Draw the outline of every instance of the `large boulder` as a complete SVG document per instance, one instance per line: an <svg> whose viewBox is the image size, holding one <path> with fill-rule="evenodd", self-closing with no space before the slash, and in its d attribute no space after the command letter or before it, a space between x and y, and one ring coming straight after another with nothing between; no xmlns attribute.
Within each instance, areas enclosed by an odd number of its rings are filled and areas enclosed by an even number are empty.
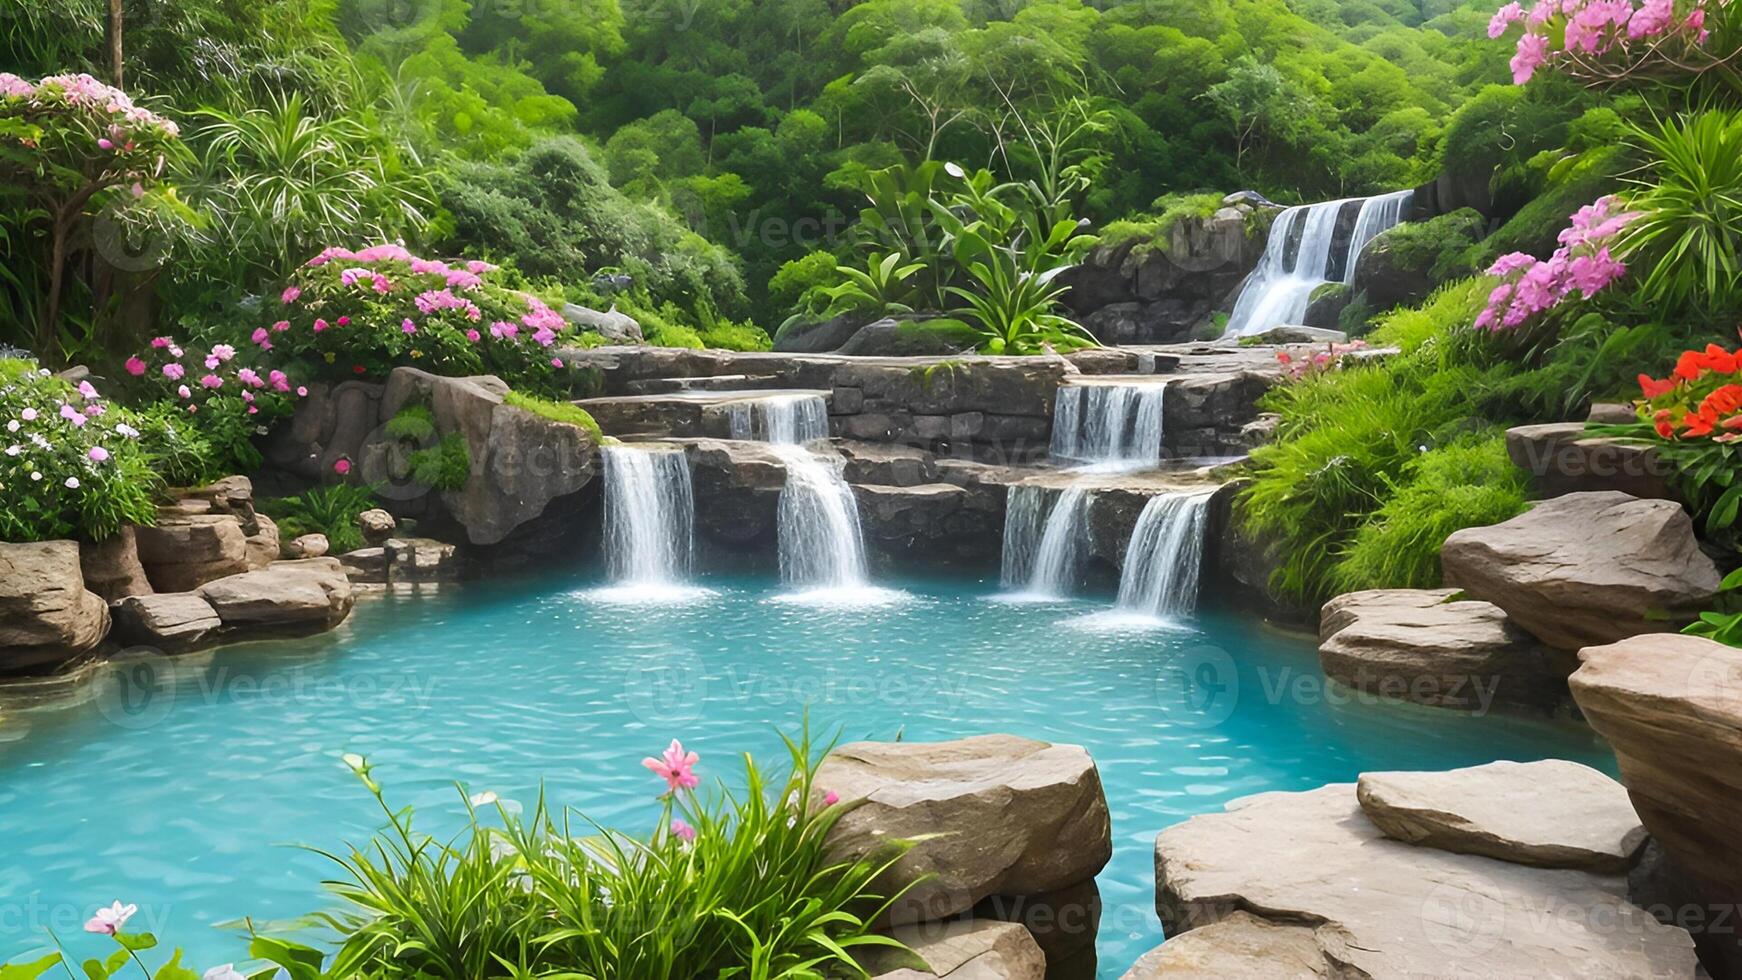
<svg viewBox="0 0 1742 980"><path fill-rule="evenodd" d="M1742 849L1736 842L1736 804L1742 797L1742 651L1703 638L1671 634L1641 635L1580 651L1581 666L1571 679L1572 693L1590 725L1612 745L1620 764L1621 778L1645 827L1677 863L1703 882L1715 900L1734 903L1742 894Z"/></svg>
<svg viewBox="0 0 1742 980"><path fill-rule="evenodd" d="M171 653L183 652L201 647L216 637L223 624L213 606L199 595L191 593L161 593L125 598L114 607L115 635L120 642L130 645L147 646Z"/></svg>
<svg viewBox="0 0 1742 980"><path fill-rule="evenodd" d="M778 352L797 353L819 353L835 351L848 342L871 317L864 313L848 312L824 321L794 323L777 331L773 339L773 349Z"/></svg>
<svg viewBox="0 0 1742 980"><path fill-rule="evenodd" d="M246 571L250 568L248 536L238 518L232 514L204 513L161 517L156 525L136 530L138 555L151 585L159 592L187 592L214 580Z"/></svg>
<svg viewBox="0 0 1742 980"><path fill-rule="evenodd" d="M1646 840L1645 832L1622 784L1595 769L1562 759L1527 763L1505 761L1444 772L1375 772L1361 775L1356 792L1364 813L1387 837L1413 844L1547 868L1571 868L1618 875L1626 872Z"/></svg>
<svg viewBox="0 0 1742 980"><path fill-rule="evenodd" d="M875 980L1042 980L1047 976L1046 958L1026 928L1012 923L971 919L959 919L941 923L919 923L894 929L891 936L908 947L909 953L876 947L864 957L864 965Z"/></svg>
<svg viewBox="0 0 1742 980"><path fill-rule="evenodd" d="M112 603L129 596L148 595L154 592L139 556L135 527L124 526L114 535L99 542L80 542L80 560L86 588Z"/></svg>
<svg viewBox="0 0 1742 980"><path fill-rule="evenodd" d="M613 307L607 311L599 311L571 303L564 303L561 312L564 318L570 323L597 333L604 338L615 343L640 343L644 340L642 328L637 320Z"/></svg>
<svg viewBox="0 0 1742 980"><path fill-rule="evenodd" d="M1352 277L1353 291L1364 295L1366 305L1377 313L1422 301L1443 282L1471 273L1463 255L1487 233L1485 219L1475 210L1464 208L1425 221L1404 222L1374 237L1362 251Z"/></svg>
<svg viewBox="0 0 1742 980"><path fill-rule="evenodd" d="M1235 912L1224 919L1174 937L1143 956L1122 976L1121 980L1313 980L1340 975L1321 948L1310 926L1276 923L1245 912Z"/></svg>
<svg viewBox="0 0 1742 980"><path fill-rule="evenodd" d="M853 743L832 751L815 774L816 794L832 792L853 805L830 832L830 849L843 860L879 854L897 841L918 841L890 870L888 886L914 885L890 911L896 925L945 918L966 911L987 896L1045 894L1093 878L1111 857L1110 817L1097 769L1082 747L1050 744L1006 735L990 735L939 743Z"/></svg>
<svg viewBox="0 0 1742 980"><path fill-rule="evenodd" d="M1713 562L1699 549L1690 519L1678 504L1662 500L1643 500L1615 491L1573 493L1539 503L1522 515L1495 526L1460 530L1447 539L1441 553L1446 584L1503 608L1516 623L1551 646L1567 650L1619 640L1639 633L1672 631L1684 620L1707 605L1718 590L1721 578Z"/></svg>
<svg viewBox="0 0 1742 980"><path fill-rule="evenodd" d="M1156 840L1157 909L1168 935L1176 937L1247 911L1274 923L1307 927L1337 977L1546 978L1618 977L1695 978L1697 966L1692 941L1684 930L1663 924L1625 900L1625 879L1580 871L1538 868L1390 840L1362 811L1352 785L1337 784L1302 793L1268 793L1231 802L1226 812L1195 817L1162 832ZM1546 801L1533 797L1512 801L1523 807Z"/></svg>
<svg viewBox="0 0 1742 980"><path fill-rule="evenodd" d="M63 540L29 543L0 543L0 673L34 670L64 662L95 649L110 629L110 611L104 599L86 589L80 565L80 548L76 542Z"/></svg>
<svg viewBox="0 0 1742 980"><path fill-rule="evenodd" d="M1327 603L1321 613L1320 663L1328 676L1349 687L1384 697L1443 707L1484 712L1497 704L1550 706L1565 699L1567 677L1577 665L1572 655L1547 648L1513 623L1499 606L1479 601L1454 601L1455 590L1373 590L1340 595Z"/></svg>
<svg viewBox="0 0 1742 980"><path fill-rule="evenodd" d="M268 631L319 631L332 628L347 617L355 603L352 588L339 560L332 558L317 558L275 562L267 567L209 582L196 591L212 608L226 628Z"/></svg>
<svg viewBox="0 0 1742 980"><path fill-rule="evenodd" d="M773 543L777 523L780 494L786 483L786 468L777 451L768 444L738 441L701 439L687 443L696 505L697 532L736 548Z"/></svg>

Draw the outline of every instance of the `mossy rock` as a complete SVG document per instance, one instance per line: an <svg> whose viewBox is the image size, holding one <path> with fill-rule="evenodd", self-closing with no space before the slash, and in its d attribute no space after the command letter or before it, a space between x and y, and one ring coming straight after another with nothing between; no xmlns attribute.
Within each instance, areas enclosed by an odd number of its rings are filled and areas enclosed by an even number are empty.
<svg viewBox="0 0 1742 980"><path fill-rule="evenodd" d="M1501 227L1469 250L1467 265L1473 269L1484 269L1500 256L1513 252L1524 252L1545 259L1558 247L1558 234L1566 228L1571 215L1598 198L1622 189L1622 175L1631 169L1634 161L1627 147L1613 146L1586 153L1550 186L1528 202Z"/></svg>
<svg viewBox="0 0 1742 980"><path fill-rule="evenodd" d="M1442 283L1472 274L1475 270L1470 263L1470 251L1486 232L1486 219L1474 209L1463 208L1424 222L1405 222L1381 234L1365 247L1356 269L1353 288L1363 296L1366 305L1379 311L1420 302Z"/></svg>
<svg viewBox="0 0 1742 980"><path fill-rule="evenodd" d="M1339 282L1327 282L1316 287L1310 295L1307 309L1303 317L1303 326L1331 330L1338 329L1340 315L1353 299L1355 292L1349 285Z"/></svg>

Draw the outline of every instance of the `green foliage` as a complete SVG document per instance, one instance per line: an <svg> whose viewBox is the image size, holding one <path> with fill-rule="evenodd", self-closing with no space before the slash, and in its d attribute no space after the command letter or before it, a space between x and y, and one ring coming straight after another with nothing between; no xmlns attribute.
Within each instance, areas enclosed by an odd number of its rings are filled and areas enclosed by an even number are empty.
<svg viewBox="0 0 1742 980"><path fill-rule="evenodd" d="M155 494L164 485L139 437L140 423L134 414L116 404L102 400L88 383L81 389L39 370L34 362L0 358L0 496L0 541L23 542L69 538L96 541L112 536L124 525L156 522Z"/></svg>
<svg viewBox="0 0 1742 980"><path fill-rule="evenodd" d="M471 820L458 836L435 838L414 830L412 810L389 805L365 760L350 760L388 818L388 829L369 843L332 856L343 876L331 886L348 909L329 918L342 940L328 969L333 976L474 978L487 976L708 977L740 975L776 978L865 975L851 955L867 945L901 947L871 927L890 897L876 893L875 878L906 849L898 845L874 859L843 863L827 855L825 838L846 807L815 804L809 743L789 741L790 771L772 779L746 757L742 792L668 793L656 830L645 837L601 828L573 812L552 810L542 796L524 815L509 804L465 801Z"/></svg>
<svg viewBox="0 0 1742 980"><path fill-rule="evenodd" d="M784 263L770 280L767 289L769 306L776 311L813 314L819 313L828 302L822 291L837 282L839 277L837 270L838 262L833 254L825 251L814 251L801 258Z"/></svg>
<svg viewBox="0 0 1742 980"><path fill-rule="evenodd" d="M1185 194L1168 194L1156 200L1148 212L1109 223L1100 233L1101 242L1112 245L1135 241L1139 248L1167 248L1173 228L1182 221L1207 219L1216 213L1226 195L1212 192Z"/></svg>
<svg viewBox="0 0 1742 980"><path fill-rule="evenodd" d="M411 403L404 406L384 424L384 431L392 439L420 443L433 439L436 433L436 423L433 410L425 403Z"/></svg>
<svg viewBox="0 0 1742 980"><path fill-rule="evenodd" d="M585 430L596 445L603 441L603 434L599 425L591 414L578 406L568 403L550 401L518 391L511 390L504 399L508 405L528 411L552 421L576 426Z"/></svg>
<svg viewBox="0 0 1742 980"><path fill-rule="evenodd" d="M1643 171L1629 179L1639 189L1628 196L1629 207L1643 213L1624 232L1620 248L1643 277L1637 280L1636 299L1659 316L1690 315L1708 323L1732 322L1742 310L1742 110L1714 109L1665 119L1631 131L1647 160Z"/></svg>
<svg viewBox="0 0 1742 980"><path fill-rule="evenodd" d="M1500 255L1518 251L1545 258L1557 247L1557 236L1567 225L1568 219L1582 207L1602 196L1622 189L1622 175L1633 166L1632 155L1626 146L1610 145L1586 151L1558 163L1546 189L1526 203L1494 233L1473 248L1470 260L1471 267L1486 269Z"/></svg>
<svg viewBox="0 0 1742 980"><path fill-rule="evenodd" d="M407 458L410 474L414 481L438 491L458 491L464 488L471 475L471 462L468 445L464 434L455 432L444 436L436 445L412 451Z"/></svg>
<svg viewBox="0 0 1742 980"><path fill-rule="evenodd" d="M1369 250L1383 250L1390 265L1395 268L1419 271L1436 284L1471 275L1477 271L1470 263L1469 254L1472 246L1485 236L1485 218L1478 212L1468 207L1421 222L1405 222L1383 233L1368 246Z"/></svg>
<svg viewBox="0 0 1742 980"><path fill-rule="evenodd" d="M1701 637L1734 647L1742 647L1742 568L1732 572L1723 579L1716 609L1701 613L1697 620L1682 629L1682 633Z"/></svg>
<svg viewBox="0 0 1742 980"><path fill-rule="evenodd" d="M913 312L907 300L914 298L915 289L911 281L915 274L926 268L923 262L902 263L902 253L892 252L886 255L873 254L864 271L841 264L835 272L846 281L822 291L830 302L826 314L831 316L846 312L895 313Z"/></svg>
<svg viewBox="0 0 1742 980"><path fill-rule="evenodd" d="M139 445L146 453L151 467L170 487L200 486L239 469L221 467L219 453L182 406L169 402L158 402L138 412Z"/></svg>
<svg viewBox="0 0 1742 980"><path fill-rule="evenodd" d="M372 487L349 483L335 483L313 487L295 496L265 499L258 502L259 509L278 524L281 536L287 540L306 534L322 534L328 538L330 554L345 554L365 546L357 522L359 515L378 506Z"/></svg>
<svg viewBox="0 0 1742 980"><path fill-rule="evenodd" d="M1382 588L1437 588L1441 584L1440 549L1447 537L1464 528L1497 524L1518 515L1525 508L1526 484L1524 473L1509 460L1502 431L1492 428L1424 452L1409 461L1388 497L1357 532L1331 574L1336 591Z"/></svg>

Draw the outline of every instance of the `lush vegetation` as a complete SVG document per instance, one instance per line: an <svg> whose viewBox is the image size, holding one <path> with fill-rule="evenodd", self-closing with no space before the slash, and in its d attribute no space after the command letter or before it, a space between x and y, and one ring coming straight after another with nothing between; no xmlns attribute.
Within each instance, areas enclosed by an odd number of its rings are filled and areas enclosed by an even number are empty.
<svg viewBox="0 0 1742 980"><path fill-rule="evenodd" d="M876 878L906 850L902 841L870 860L839 860L824 848L829 829L852 805L812 786L817 756L807 740L788 741L790 760L783 772L769 773L745 757L740 789L701 789L697 755L675 740L659 755L642 762L665 787L654 829L637 833L606 829L540 798L525 808L488 790L457 792L464 823L459 833L434 836L414 827L413 811L390 804L372 766L358 755L343 758L381 808L386 828L370 841L326 854L336 865L331 889L341 907L312 917L332 938L333 953L280 936L254 935L249 955L268 964L251 977L323 980L361 976L386 978L581 977L865 977L852 955L866 946L901 947L870 926L898 895L879 894ZM134 973L157 980L193 980L201 975L158 951L157 937L124 929L135 910L118 902L85 925L115 946L109 957L84 961L86 974L98 978ZM34 980L72 960L57 938L58 953L0 968L7 980ZM242 980L233 964L205 971L206 980Z"/></svg>
<svg viewBox="0 0 1742 980"><path fill-rule="evenodd" d="M1601 431L1656 442L1711 542L1732 548L1742 486L1735 485L1736 357L1715 343L1742 318L1742 297L1734 275L1742 181L1735 152L1738 97L1732 61L1742 39L1741 19L1730 6L1677 3L1552 5L1546 0L1536 11L1510 4L1492 17L1490 37L1522 29L1510 62L1517 88L1486 88L1457 112L1447 131L1444 156L1489 167L1497 204L1516 214L1473 245L1434 227L1452 216L1389 236L1391 246L1444 276L1474 265L1483 272L1447 286L1421 306L1378 316L1369 341L1398 347L1397 355L1377 360L1325 356L1290 372L1298 377L1269 396L1268 407L1282 415L1278 442L1255 453L1255 479L1240 501L1248 532L1274 542L1280 565L1271 584L1286 598L1307 607L1343 590L1439 584L1439 545L1456 529L1504 520L1526 505L1524 474L1509 463L1498 433L1507 424L1582 418L1593 400L1636 401L1642 422ZM1508 147L1469 137L1498 123L1521 137ZM1722 637L1741 634L1716 612L1693 629ZM1568 77L1589 87L1588 94L1567 97ZM1674 363L1674 373L1656 381L1661 365Z"/></svg>

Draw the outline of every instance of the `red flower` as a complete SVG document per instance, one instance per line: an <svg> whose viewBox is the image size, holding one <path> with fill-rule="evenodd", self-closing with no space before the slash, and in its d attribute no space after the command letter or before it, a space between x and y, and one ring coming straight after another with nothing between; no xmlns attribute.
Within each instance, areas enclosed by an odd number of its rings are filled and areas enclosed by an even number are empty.
<svg viewBox="0 0 1742 980"><path fill-rule="evenodd" d="M1657 380L1643 373L1638 376L1638 382L1644 396L1647 400L1655 399L1673 390L1676 386L1676 381L1672 379Z"/></svg>
<svg viewBox="0 0 1742 980"><path fill-rule="evenodd" d="M361 375L365 373L366 369L362 364L355 364L352 369L354 374Z"/></svg>

